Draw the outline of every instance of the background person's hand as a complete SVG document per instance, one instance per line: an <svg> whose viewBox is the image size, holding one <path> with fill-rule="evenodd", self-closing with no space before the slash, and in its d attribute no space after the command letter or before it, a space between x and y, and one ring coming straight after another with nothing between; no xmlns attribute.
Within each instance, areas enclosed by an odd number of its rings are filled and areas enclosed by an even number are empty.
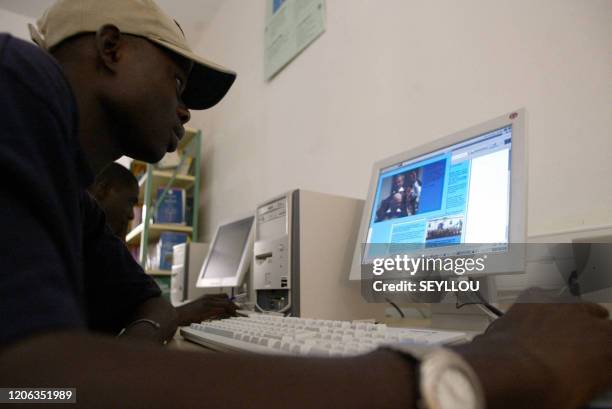
<svg viewBox="0 0 612 409"><path fill-rule="evenodd" d="M198 322L215 319L222 319L231 317L236 315L237 306L232 302L226 294L207 294L183 306L177 307L177 311L179 320L179 325L188 325L194 322Z"/></svg>
<svg viewBox="0 0 612 409"><path fill-rule="evenodd" d="M494 322L484 334L477 337L470 343L455 348L472 365L482 382L490 408L578 408L612 387L612 323L608 318L608 311L599 305L569 299L546 303L545 295L538 290L529 290L519 298L518 302L501 318Z"/></svg>

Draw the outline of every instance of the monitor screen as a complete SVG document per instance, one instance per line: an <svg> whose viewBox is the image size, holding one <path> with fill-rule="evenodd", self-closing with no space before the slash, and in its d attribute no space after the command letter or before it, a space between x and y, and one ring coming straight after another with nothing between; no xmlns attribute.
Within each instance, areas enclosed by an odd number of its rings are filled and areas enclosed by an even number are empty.
<svg viewBox="0 0 612 409"><path fill-rule="evenodd" d="M398 254L415 254L433 257L449 257L471 254L508 253L511 242L523 242L525 235L526 202L525 159L522 110L492 120L375 163L369 194L362 219L351 278L359 279L358 266L371 264L374 259L388 257ZM505 262L499 266L499 272L509 265L508 258L496 258Z"/></svg>
<svg viewBox="0 0 612 409"><path fill-rule="evenodd" d="M511 169L512 125L510 125L425 155L400 162L380 170L374 203L370 217L367 243L425 243L426 248L461 243L508 243L510 177Z"/></svg>
<svg viewBox="0 0 612 409"><path fill-rule="evenodd" d="M247 267L250 260L250 246L252 243L252 228L255 217L251 216L244 219L229 223L220 225L217 230L208 255L203 265L198 282L198 287L233 286L239 285L243 274Z"/></svg>

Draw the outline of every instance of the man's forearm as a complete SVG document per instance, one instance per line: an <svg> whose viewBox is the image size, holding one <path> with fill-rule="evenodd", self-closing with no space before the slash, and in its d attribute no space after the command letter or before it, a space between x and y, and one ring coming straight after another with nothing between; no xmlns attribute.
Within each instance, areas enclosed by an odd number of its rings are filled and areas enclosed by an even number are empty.
<svg viewBox="0 0 612 409"><path fill-rule="evenodd" d="M395 352L380 351L357 357L340 359L322 358L316 359L238 354L206 353L174 351L79 333L60 333L35 337L0 352L0 387L75 387L77 391L77 407L90 409L116 407L128 408L189 408L198 407L217 408L240 407L273 409L282 407L303 408L415 408L414 378L411 365Z"/></svg>
<svg viewBox="0 0 612 409"><path fill-rule="evenodd" d="M122 336L143 339L147 339L159 343L170 340L174 335L176 331L178 323L177 313L174 307L163 297L154 297L147 300L140 305L128 322L126 330ZM149 320L159 324L159 328L147 321L136 322L144 319Z"/></svg>
<svg viewBox="0 0 612 409"><path fill-rule="evenodd" d="M192 310L194 309L193 301L192 302L179 306L175 308L177 315L177 321L179 326L189 325L192 322L196 322L197 320L193 318L194 314Z"/></svg>
<svg viewBox="0 0 612 409"><path fill-rule="evenodd" d="M224 309L213 309L215 308L205 309L202 305L201 301L196 300L175 308L177 315L177 322L179 326L185 326L191 323L211 319L227 318L228 316Z"/></svg>
<svg viewBox="0 0 612 409"><path fill-rule="evenodd" d="M528 407L537 401L537 407L543 409L557 409L576 406L569 402L570 391L552 391L546 384L558 374L550 373L544 368L538 367L539 363L535 361L522 350L515 347L509 349L506 341L499 346L494 341L489 339L485 344L477 341L452 347L455 351L462 355L475 371L479 378L483 387L488 407L498 409L511 409Z"/></svg>

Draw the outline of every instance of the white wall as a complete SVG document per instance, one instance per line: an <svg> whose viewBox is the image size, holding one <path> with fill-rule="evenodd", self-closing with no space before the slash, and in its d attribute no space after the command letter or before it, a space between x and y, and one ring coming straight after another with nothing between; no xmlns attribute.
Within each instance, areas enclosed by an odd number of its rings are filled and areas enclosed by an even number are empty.
<svg viewBox="0 0 612 409"><path fill-rule="evenodd" d="M536 234L579 227L612 223L612 137L611 132L612 2L608 0L518 0L510 1L468 0L457 2L453 0L327 0L327 31L269 84L263 80L263 40L265 1L225 0L199 42L198 52L237 70L239 78L224 102L210 111L193 114L192 125L203 128L204 136L202 233L209 238L217 221L253 210L256 203L293 187L365 198L372 162L497 116L518 107L526 107L528 114L527 128L530 154L529 189L529 234Z"/></svg>
<svg viewBox="0 0 612 409"><path fill-rule="evenodd" d="M0 32L7 32L17 37L30 41L30 37L27 25L29 23L35 24L35 19L3 9L0 3Z"/></svg>

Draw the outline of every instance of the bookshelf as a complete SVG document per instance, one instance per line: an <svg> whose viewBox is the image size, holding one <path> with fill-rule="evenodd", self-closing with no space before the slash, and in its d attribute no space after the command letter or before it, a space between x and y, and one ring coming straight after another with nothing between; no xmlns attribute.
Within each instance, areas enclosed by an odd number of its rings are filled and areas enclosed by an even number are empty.
<svg viewBox="0 0 612 409"><path fill-rule="evenodd" d="M147 273L158 279L168 279L171 274L169 270L158 270L146 269L147 259L150 246L158 241L163 232L171 232L186 233L191 241L197 241L198 223L198 213L200 198L200 179L201 131L191 128L186 128L185 135L180 142L177 149L180 157L180 161L178 166L160 169L158 164L148 164L134 160L131 171L144 171L139 178L139 204L142 208L142 220L132 227L126 237L126 244L131 248L138 248L138 260ZM181 224L155 223L153 217L158 202L163 199L170 188L185 189L186 195L193 198L190 214L185 216L192 222L188 224ZM161 197L157 197L159 190L163 189ZM185 163L188 159L190 163Z"/></svg>
<svg viewBox="0 0 612 409"><path fill-rule="evenodd" d="M193 238L193 230L192 226L187 226L172 224L160 224L150 223L148 227L148 242L154 242L158 240L161 233L166 231L188 233ZM129 232L126 238L126 245L140 245L143 232L145 228L144 223L141 223Z"/></svg>
<svg viewBox="0 0 612 409"><path fill-rule="evenodd" d="M157 192L158 188L166 186L170 181L174 175L172 171L152 170L152 176L153 180L152 185L152 191ZM172 187L188 189L195 185L195 176L189 175L178 175L177 173ZM144 203L144 186L149 178L148 173L145 173L139 181L139 201Z"/></svg>

